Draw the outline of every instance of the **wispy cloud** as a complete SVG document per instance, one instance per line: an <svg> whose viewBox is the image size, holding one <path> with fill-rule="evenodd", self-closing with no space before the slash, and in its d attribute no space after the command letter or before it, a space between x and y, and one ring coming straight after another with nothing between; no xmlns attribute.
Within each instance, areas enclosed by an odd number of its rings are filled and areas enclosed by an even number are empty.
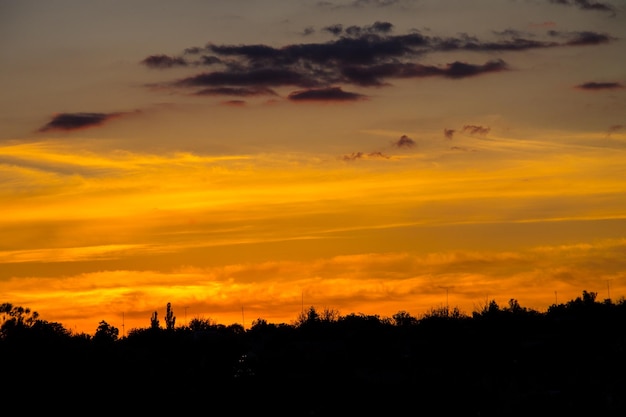
<svg viewBox="0 0 626 417"><path fill-rule="evenodd" d="M342 159L346 161L352 161L364 159L390 159L389 156L379 151L366 153L362 152L355 152L343 156Z"/></svg>
<svg viewBox="0 0 626 417"><path fill-rule="evenodd" d="M485 135L489 133L491 129L490 127L485 127L477 125L464 125L462 131L474 135Z"/></svg>
<svg viewBox="0 0 626 417"><path fill-rule="evenodd" d="M323 30L330 33L335 36L345 35L353 37L359 37L372 34L387 34L392 32L393 26L391 23L378 21L373 24L368 26L359 26L353 25L345 27L341 24L335 24L323 28Z"/></svg>
<svg viewBox="0 0 626 417"><path fill-rule="evenodd" d="M609 137L614 133L622 130L626 128L626 125L618 124L617 124L609 127L607 131L607 137Z"/></svg>
<svg viewBox="0 0 626 417"><path fill-rule="evenodd" d="M124 311L127 328L147 327L152 311L163 309L169 301L182 322L182 306L188 309L189 317L209 317L221 324L241 323L243 307L249 322L259 317L275 323L289 323L296 319L303 305L337 309L341 314L362 313L390 317L398 311L407 311L417 316L447 302L469 314L487 299L504 305L513 297L522 305L542 311L555 302L556 292L560 303L575 298L584 290L599 292L604 299L607 280L613 281L612 294L622 294L625 264L623 253L626 243L622 238L598 241L586 241L564 246L541 246L518 251L461 250L451 251L433 251L421 254L406 252L370 252L295 261L276 261L233 263L210 267L180 266L168 272L136 269L104 270L65 276L61 279L52 280L47 277L32 277L0 281L1 292L18 304L26 299L48 318L72 328L77 322L84 329L94 329L103 318L119 328ZM454 287L447 294L443 287Z"/></svg>
<svg viewBox="0 0 626 417"><path fill-rule="evenodd" d="M227 101L222 101L221 104L226 106L241 107L245 107L247 103L246 102L245 100L225 100Z"/></svg>
<svg viewBox="0 0 626 417"><path fill-rule="evenodd" d="M178 66L187 66L188 64L184 58L180 57L173 57L166 55L163 54L159 55L152 55L147 57L141 61L141 64L151 68L157 68L159 69L170 68Z"/></svg>
<svg viewBox="0 0 626 417"><path fill-rule="evenodd" d="M564 39L565 41L563 45L568 46L584 46L606 44L616 39L606 33L602 33L590 31L583 31L563 32L552 30L548 31L550 36Z"/></svg>
<svg viewBox="0 0 626 417"><path fill-rule="evenodd" d="M6 264L11 263L23 263L32 262L41 263L64 262L92 261L97 260L117 259L130 252L137 253L156 253L147 245L137 245L131 244L115 245L110 245L54 248L38 249L4 251L0 251L0 263ZM160 251L166 251L162 247Z"/></svg>
<svg viewBox="0 0 626 417"><path fill-rule="evenodd" d="M398 140L393 143L395 147L401 148L405 147L409 148L414 146L415 145L415 141L406 135L402 135Z"/></svg>
<svg viewBox="0 0 626 417"><path fill-rule="evenodd" d="M508 69L506 63L501 60L493 60L483 64L470 64L463 62L456 61L448 64L442 67L437 66L408 63L392 63L368 66L347 66L342 69L342 74L347 82L362 86L381 86L385 85L387 79L394 79L421 78L439 76L458 79L465 78L487 73L498 72Z"/></svg>
<svg viewBox="0 0 626 417"><path fill-rule="evenodd" d="M576 88L584 90L610 90L623 89L624 85L618 82L587 82L576 86Z"/></svg>
<svg viewBox="0 0 626 417"><path fill-rule="evenodd" d="M470 148L461 146L453 146L449 148L451 149L449 150L456 151L471 152L475 152L478 150Z"/></svg>
<svg viewBox="0 0 626 417"><path fill-rule="evenodd" d="M585 0L547 0L551 3L568 6L573 6L578 8L582 10L610 12L614 14L616 11L614 7L610 4L604 2Z"/></svg>

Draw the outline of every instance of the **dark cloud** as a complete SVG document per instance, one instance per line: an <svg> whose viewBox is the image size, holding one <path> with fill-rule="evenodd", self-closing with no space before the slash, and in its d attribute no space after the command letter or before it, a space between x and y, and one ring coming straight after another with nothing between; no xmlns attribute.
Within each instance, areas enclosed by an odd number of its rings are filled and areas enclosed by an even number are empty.
<svg viewBox="0 0 626 417"><path fill-rule="evenodd" d="M207 50L217 55L239 59L242 66L258 68L262 66L269 67L292 66L313 69L312 65L330 68L351 64L374 64L397 58L416 56L430 47L430 39L418 33L403 35L382 35L373 33L365 27L362 31L367 32L359 36L343 36L338 39L324 43L294 44L279 48L263 45L208 45Z"/></svg>
<svg viewBox="0 0 626 417"><path fill-rule="evenodd" d="M491 130L490 127L486 127L475 125L465 125L462 130L471 134L486 135Z"/></svg>
<svg viewBox="0 0 626 417"><path fill-rule="evenodd" d="M210 96L218 96L225 95L245 97L252 96L267 95L271 95L275 96L278 94L270 88L256 87L249 88L241 87L214 87L212 88L208 88L198 91L193 95Z"/></svg>
<svg viewBox="0 0 626 417"><path fill-rule="evenodd" d="M206 49L221 56L241 56L253 62L273 61L279 59L282 54L282 50L269 46L260 44L252 45L221 45L209 44Z"/></svg>
<svg viewBox="0 0 626 417"><path fill-rule="evenodd" d="M200 59L199 64L207 66L211 65L220 64L224 62L222 60L215 56L209 55L202 55Z"/></svg>
<svg viewBox="0 0 626 417"><path fill-rule="evenodd" d="M451 78L463 78L486 73L503 71L507 69L507 66L505 62L501 60L492 60L483 65L475 65L462 62L456 62L447 65L447 67L443 73L444 76Z"/></svg>
<svg viewBox="0 0 626 417"><path fill-rule="evenodd" d="M377 151L375 152L366 153L362 152L355 152L343 156L342 159L346 161L353 161L361 159L390 159L390 157L382 152Z"/></svg>
<svg viewBox="0 0 626 417"><path fill-rule="evenodd" d="M613 38L608 35L594 32L584 31L586 32L581 32L575 33L573 37L567 44L576 46L579 45L594 45L606 43L610 42Z"/></svg>
<svg viewBox="0 0 626 417"><path fill-rule="evenodd" d="M219 71L207 73L203 73L195 76L185 78L176 82L175 85L196 87L211 86L280 86L293 85L303 87L311 87L319 85L318 81L298 72L289 69L271 68L256 69L237 71Z"/></svg>
<svg viewBox="0 0 626 417"><path fill-rule="evenodd" d="M348 161L352 161L363 158L364 154L361 152L353 152L353 153L346 155L343 156L342 159Z"/></svg>
<svg viewBox="0 0 626 417"><path fill-rule="evenodd" d="M184 48L184 53L187 54L198 54L202 52L203 50L203 48L199 47L190 47L185 49Z"/></svg>
<svg viewBox="0 0 626 417"><path fill-rule="evenodd" d="M450 129L444 128L443 135L444 133L444 137L445 137L448 139L453 139L453 138L455 131L454 129Z"/></svg>
<svg viewBox="0 0 626 417"><path fill-rule="evenodd" d="M370 26L358 26L354 25L350 26L345 29L345 34L352 37L357 37L364 36L370 34L387 34L391 32L393 28L392 24L388 22L376 22ZM341 24L337 26L341 28Z"/></svg>
<svg viewBox="0 0 626 417"><path fill-rule="evenodd" d="M335 36L340 36L343 32L343 25L339 24L332 24L334 25L327 26L323 28L323 30L330 33Z"/></svg>
<svg viewBox="0 0 626 417"><path fill-rule="evenodd" d="M586 90L606 90L621 89L625 86L617 82L587 82L576 86L576 88Z"/></svg>
<svg viewBox="0 0 626 417"><path fill-rule="evenodd" d="M547 33L553 37L557 37L566 39L564 45L571 46L583 46L604 44L614 40L614 38L606 34L591 31L571 32L561 32L552 30Z"/></svg>
<svg viewBox="0 0 626 417"><path fill-rule="evenodd" d="M363 99L366 97L360 94L344 91L339 87L329 87L327 88L323 88L302 90L293 92L289 94L288 99L295 101L354 101Z"/></svg>
<svg viewBox="0 0 626 417"><path fill-rule="evenodd" d="M391 34L393 26L390 22L379 22L366 26L352 26L345 28L340 24L329 26L323 29L340 37L324 43L305 43L288 45L280 48L260 44L246 45L222 45L208 44L203 50L196 47L184 50L188 54L205 54L203 60L198 60L195 64L208 64L225 63L224 58L228 58L227 65L230 71L257 70L261 68L286 68L303 73L307 72L324 80L347 67L358 65L377 66L388 64L407 63L429 52L457 50L490 51L512 51L559 46L558 42L529 39L521 37L519 33L511 31L501 33L507 38L494 42L484 42L468 35L460 35L455 38L446 38L430 37L417 32L399 35ZM152 62L155 66L166 67L185 63L182 59L160 55L146 58L146 62Z"/></svg>
<svg viewBox="0 0 626 417"><path fill-rule="evenodd" d="M99 126L112 119L120 117L126 113L61 113L53 116L51 121L38 130L39 132L60 131L70 131L84 129Z"/></svg>
<svg viewBox="0 0 626 417"><path fill-rule="evenodd" d="M376 158L389 159L391 158L387 155L379 151L374 151L376 152L371 152L367 154L367 157L372 158Z"/></svg>
<svg viewBox="0 0 626 417"><path fill-rule="evenodd" d="M529 36L529 35L515 29L506 29L502 31L493 31L493 33L499 36L516 39L514 38L521 38L524 36Z"/></svg>
<svg viewBox="0 0 626 417"><path fill-rule="evenodd" d="M465 34L444 38L427 36L415 31L401 35L392 34L393 26L390 22L378 21L371 25L345 27L340 24L328 26L323 29L339 38L323 43L307 43L293 44L278 48L262 44L240 45L223 45L209 44L203 48L194 47L185 49L186 54L205 54L204 61L194 62L198 64L211 64L223 62L223 58L229 58L227 65L233 70L249 70L263 68L284 68L288 66L291 70L306 71L319 76L323 72L334 73L347 66L356 65L379 65L395 63L411 63L412 60L430 52L459 50L480 51L513 51L562 46L574 44L596 44L613 40L607 35L594 32L584 32L562 33L551 30L548 34L552 37L565 38L566 42L561 43L550 40L540 40L524 37L522 33L510 29L497 33L502 39L495 41L482 41L475 37ZM164 55L154 55L141 62L160 67L168 67L187 64L185 60Z"/></svg>
<svg viewBox="0 0 626 417"><path fill-rule="evenodd" d="M157 68L161 69L174 67L179 66L187 66L188 64L183 58L179 57L173 57L166 55L151 55L142 60L141 64L145 65L151 68Z"/></svg>
<svg viewBox="0 0 626 417"><path fill-rule="evenodd" d="M615 9L612 5L605 3L593 1L585 0L549 0L550 3L565 5L570 6L575 6L583 10L590 10L610 12L615 13Z"/></svg>
<svg viewBox="0 0 626 417"><path fill-rule="evenodd" d="M412 147L415 145L415 141L406 135L402 135L398 140L394 142L395 146L400 148L405 147Z"/></svg>
<svg viewBox="0 0 626 417"><path fill-rule="evenodd" d="M561 46L558 42L552 41L544 41L526 38L509 34L505 38L498 41L486 42L488 41L481 41L477 38L466 34L462 34L455 38L433 38L432 46L434 50L448 51L459 50L496 52L501 51L522 51L531 49L550 48ZM506 36L502 32L499 36Z"/></svg>
<svg viewBox="0 0 626 417"><path fill-rule="evenodd" d="M390 63L378 65L364 66L347 66L342 69L343 81L363 86L382 86L386 84L384 80L391 78L401 79L404 78L419 78L435 76L441 76L449 78L462 78L474 76L486 73L502 71L506 70L507 66L505 62L501 60L489 61L483 65L470 64L458 61L448 64L444 67L425 65L410 63Z"/></svg>
<svg viewBox="0 0 626 417"><path fill-rule="evenodd" d="M393 34L393 24L383 21L378 21L370 25L344 27L341 23L323 28L334 36L332 40L320 43L297 43L279 47L261 44L219 45L210 43L203 47L193 47L185 49L182 55L186 59L164 55L152 55L141 62L145 65L156 68L169 68L177 66L217 66L216 70L194 75L169 83L169 87L204 88L195 94L208 95L219 93L219 88L232 88L231 93L243 95L255 94L271 87L295 86L306 90L292 94L289 99L353 100L362 96L345 93L333 85L350 84L365 87L377 87L389 85L393 79L419 78L436 76L457 79L508 70L506 62L501 59L489 61L483 64L456 61L440 66L417 63L426 54L441 51L476 51L497 52L559 47L574 45L593 45L613 41L608 35L594 32L582 32L564 33L549 31L550 40L531 39L530 35L509 29L498 33L496 41L484 41L467 34L444 38L425 35L417 31L401 34Z"/></svg>

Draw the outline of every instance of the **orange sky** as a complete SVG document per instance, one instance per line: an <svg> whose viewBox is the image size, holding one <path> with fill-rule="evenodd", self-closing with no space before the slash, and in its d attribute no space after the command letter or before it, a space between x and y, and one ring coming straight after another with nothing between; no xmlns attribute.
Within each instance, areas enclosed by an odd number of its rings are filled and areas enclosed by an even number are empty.
<svg viewBox="0 0 626 417"><path fill-rule="evenodd" d="M249 327L254 319L291 323L306 306L389 317L402 309L416 316L447 303L469 314L492 298L503 306L513 297L523 306L544 310L552 303L572 300L585 290L616 299L626 294L626 88L623 3L606 1L591 11L574 2L522 4L479 1L467 12L463 2L314 2L256 10L252 2L240 1L200 5L195 2L168 3L145 14L139 3L100 5L54 0L63 13L27 2L3 7L1 46L16 58L3 64L0 132L0 300L37 310L45 320L57 321L73 331L93 333L101 319L123 330L148 326L153 310L162 318L170 301L180 324L196 316ZM168 27L151 38L132 30ZM38 28L48 15L50 34ZM168 28L172 13L183 18ZM84 22L91 15L100 17L92 26ZM490 29L472 22L495 21ZM102 32L116 22L118 31ZM207 14L206 26L197 18ZM470 12L477 18L459 19Z"/></svg>

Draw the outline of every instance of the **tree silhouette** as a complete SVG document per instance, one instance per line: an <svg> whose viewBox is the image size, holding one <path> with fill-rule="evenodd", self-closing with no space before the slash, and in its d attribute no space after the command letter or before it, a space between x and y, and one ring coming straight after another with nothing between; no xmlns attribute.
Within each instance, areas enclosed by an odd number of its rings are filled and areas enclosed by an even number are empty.
<svg viewBox="0 0 626 417"><path fill-rule="evenodd" d="M151 324L150 328L153 330L159 330L160 328L160 323L158 319L158 314L155 310L151 317Z"/></svg>
<svg viewBox="0 0 626 417"><path fill-rule="evenodd" d="M106 321L102 320L99 324L96 331L94 335L94 341L101 343L109 343L114 342L118 339L119 333L119 329L107 323Z"/></svg>
<svg viewBox="0 0 626 417"><path fill-rule="evenodd" d="M417 323L418 320L406 311L399 311L393 315L393 320L395 325L399 327L406 327L411 326Z"/></svg>
<svg viewBox="0 0 626 417"><path fill-rule="evenodd" d="M307 310L300 312L295 322L296 327L301 327L307 325L312 325L319 322L320 318L319 314L314 306L310 306Z"/></svg>
<svg viewBox="0 0 626 417"><path fill-rule="evenodd" d="M188 327L192 332L206 331L214 327L215 323L209 318L193 317L189 322Z"/></svg>
<svg viewBox="0 0 626 417"><path fill-rule="evenodd" d="M10 303L4 303L0 305L0 338L4 338L10 335L28 328L31 328L39 319L39 314L35 311L31 311L30 309L19 306L15 306Z"/></svg>
<svg viewBox="0 0 626 417"><path fill-rule="evenodd" d="M165 318L166 328L168 330L174 330L175 326L176 317L174 315L173 311L171 307L171 303L168 302L166 308L166 314Z"/></svg>
<svg viewBox="0 0 626 417"><path fill-rule="evenodd" d="M168 397L200 399L211 393L211 407L231 407L234 415L272 414L276 416L333 415L400 415L412 408L437 409L440 415L479 415L513 417L537 414L623 416L626 410L626 301L598 303L595 293L584 291L580 297L541 313L521 306L514 297L502 308L493 299L471 316L449 311L446 307L436 308L417 319L402 309L391 318L353 313L343 316L333 310L318 310L313 306L301 313L293 324L274 324L258 318L247 331L240 324L224 325L196 317L187 325L167 332L159 330L156 311L148 327L131 330L126 338L118 339L119 331L102 319L92 338L70 333L61 324L44 321L29 309L5 303L0 306L0 360L0 388L3 398L12 398L34 382L46 387L38 396L47 395L49 408L59 396L71 392L95 402L102 399L101 386L109 389L111 375L115 375L116 388L125 393L139 386L151 386L155 380L177 381L166 386ZM132 407L162 407L163 402L138 399ZM175 403L177 415L187 414L181 407L197 408L197 401ZM174 328L174 313L168 303L165 328ZM293 401L269 401L278 393ZM67 378L59 385L59 374Z"/></svg>
<svg viewBox="0 0 626 417"><path fill-rule="evenodd" d="M338 321L340 317L340 313L338 310L329 308L324 308L320 314L319 313L319 318L322 322L329 323Z"/></svg>

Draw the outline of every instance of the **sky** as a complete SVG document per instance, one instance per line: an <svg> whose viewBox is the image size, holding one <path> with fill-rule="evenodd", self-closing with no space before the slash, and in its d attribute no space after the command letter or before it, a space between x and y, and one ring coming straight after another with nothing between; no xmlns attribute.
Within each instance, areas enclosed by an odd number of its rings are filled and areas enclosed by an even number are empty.
<svg viewBox="0 0 626 417"><path fill-rule="evenodd" d="M73 332L93 333L102 319L125 334L132 329L148 327L155 310L162 323L169 302L180 326L197 317L219 324L292 323L305 308L388 317L402 311L417 317L447 305L469 315L492 300L505 307L512 298L524 307L545 311L553 303L564 303L588 291L616 301L626 292L626 0L379 0L303 1L281 0L148 0L87 2L80 0L0 0L0 301L35 309L43 319L60 323Z"/></svg>

